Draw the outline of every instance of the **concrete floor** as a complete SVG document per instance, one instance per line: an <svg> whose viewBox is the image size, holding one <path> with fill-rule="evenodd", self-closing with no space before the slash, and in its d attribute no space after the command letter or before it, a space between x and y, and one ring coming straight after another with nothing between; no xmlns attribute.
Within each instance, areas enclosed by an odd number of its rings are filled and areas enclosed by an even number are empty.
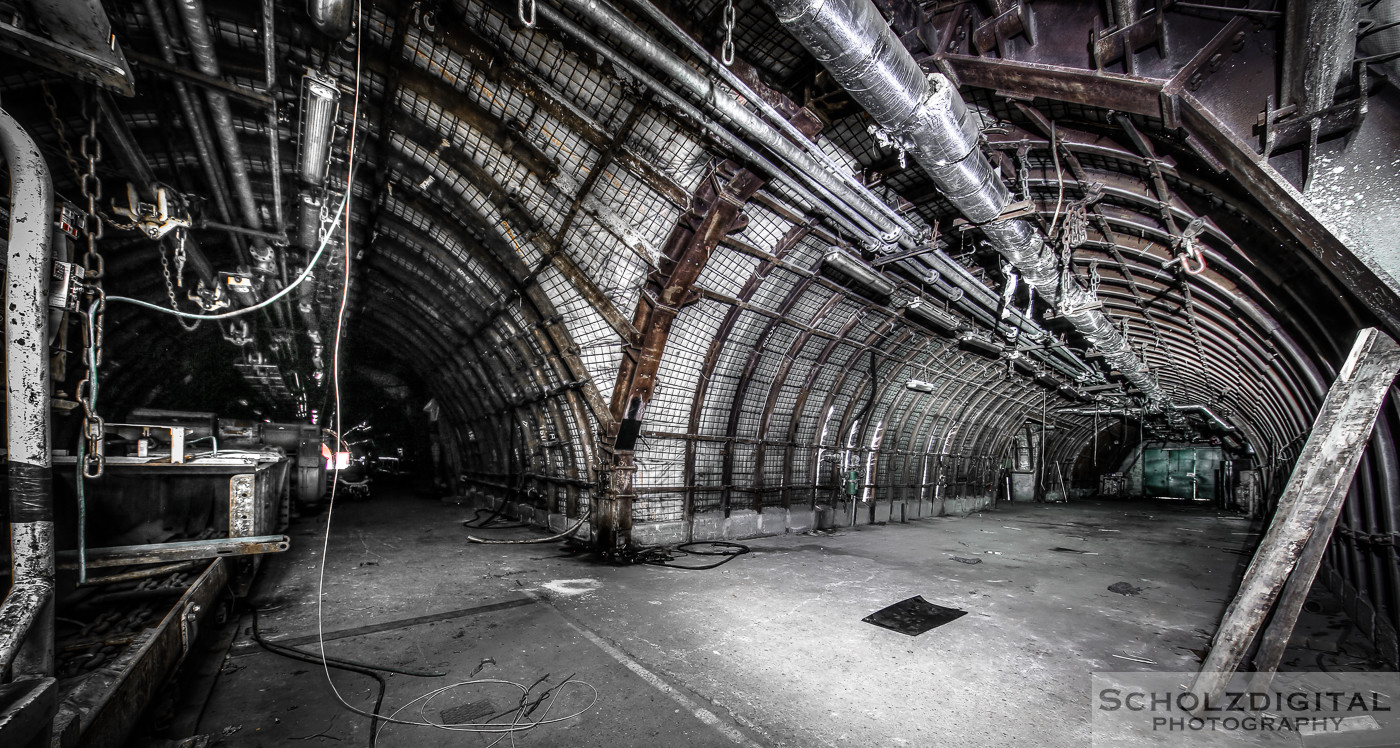
<svg viewBox="0 0 1400 748"><path fill-rule="evenodd" d="M585 715L514 737L520 746L959 746L1088 746L1090 673L1097 671L1193 671L1259 536L1245 519L1175 505L1094 501L1057 505L1004 505L993 513L840 531L836 536L792 535L747 541L752 552L710 572L600 565L559 545L481 546L464 541L469 508L387 491L371 500L337 506L327 568L324 612L328 654L406 668L447 672L445 679L390 676L385 711L439 686L474 677L530 683L548 673L553 686L572 673L598 689L598 701ZM251 641L245 626L235 640L198 729L231 746L365 744L369 720L337 708L320 668L268 654ZM270 562L257 594L264 636L314 650L316 580L324 515L293 527L294 548ZM913 638L860 621L867 614L916 594L968 615ZM391 725L380 746L488 745L494 737ZM434 700L426 714L485 698L498 708L513 705L520 691L494 686L461 688ZM373 704L373 681L359 674L334 674L348 702L364 709ZM1313 616L1301 622L1296 640L1337 639L1340 623ZM592 693L573 685L560 694L550 718L584 707ZM1313 653L1294 650L1284 664L1308 668ZM472 533L531 538L536 532L516 529ZM1107 590L1118 581L1142 590L1134 596Z"/></svg>

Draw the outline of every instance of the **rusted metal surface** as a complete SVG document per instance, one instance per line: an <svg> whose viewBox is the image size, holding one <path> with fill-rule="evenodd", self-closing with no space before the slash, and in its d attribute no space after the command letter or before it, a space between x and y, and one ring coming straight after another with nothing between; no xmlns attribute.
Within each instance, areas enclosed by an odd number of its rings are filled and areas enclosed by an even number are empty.
<svg viewBox="0 0 1400 748"><path fill-rule="evenodd" d="M290 546L290 539L284 535L264 535L260 536L233 538L219 538L197 541L179 541L141 545L100 548L88 548L87 553L87 567L92 568L104 568L150 564L165 564L182 561L285 552ZM65 551L58 554L58 568L67 569L76 568L76 552Z"/></svg>
<svg viewBox="0 0 1400 748"><path fill-rule="evenodd" d="M199 624L213 607L213 602L223 591L230 577L224 560L215 558L169 610L156 627L143 630L120 657L110 661L90 674L75 688L64 695L55 723L55 734L77 739L63 744L89 748L119 748L124 745L153 695L170 677L189 651Z"/></svg>
<svg viewBox="0 0 1400 748"><path fill-rule="evenodd" d="M607 435L614 454L612 487L615 505L595 514L595 532L604 548L624 547L630 540L632 477L636 473L631 454L644 421L646 408L655 392L656 378L673 323L681 307L691 300L691 289L722 237L740 227L743 206L762 185L764 180L730 161L718 164L693 197L690 210L680 218L665 242L657 271L650 276L639 299L632 324L640 333L624 347L622 360L610 407L615 430Z"/></svg>
<svg viewBox="0 0 1400 748"><path fill-rule="evenodd" d="M57 680L51 677L18 678L9 683L0 684L0 744L17 748L47 746L53 717L57 710L58 698Z"/></svg>

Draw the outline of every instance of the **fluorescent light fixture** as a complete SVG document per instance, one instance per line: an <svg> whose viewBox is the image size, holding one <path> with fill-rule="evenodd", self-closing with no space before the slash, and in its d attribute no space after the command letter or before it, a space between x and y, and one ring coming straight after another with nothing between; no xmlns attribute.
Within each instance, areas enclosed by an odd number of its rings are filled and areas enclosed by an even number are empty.
<svg viewBox="0 0 1400 748"><path fill-rule="evenodd" d="M922 380L915 379L911 379L906 382L906 387L910 390L926 393L932 393L936 388L934 383Z"/></svg>
<svg viewBox="0 0 1400 748"><path fill-rule="evenodd" d="M926 299L921 298L910 301L904 311L905 317L928 328L950 334L955 334L970 328L967 322L957 315L945 310Z"/></svg>
<svg viewBox="0 0 1400 748"><path fill-rule="evenodd" d="M820 268L821 273L828 276L837 275L838 282L844 281L854 290L876 301L885 302L893 295L896 287L894 283L859 258L833 246L824 256Z"/></svg>
<svg viewBox="0 0 1400 748"><path fill-rule="evenodd" d="M302 78L300 135L298 146L298 174L303 181L310 185L321 186L324 182L328 171L332 139L337 116L340 93L334 80L309 70Z"/></svg>

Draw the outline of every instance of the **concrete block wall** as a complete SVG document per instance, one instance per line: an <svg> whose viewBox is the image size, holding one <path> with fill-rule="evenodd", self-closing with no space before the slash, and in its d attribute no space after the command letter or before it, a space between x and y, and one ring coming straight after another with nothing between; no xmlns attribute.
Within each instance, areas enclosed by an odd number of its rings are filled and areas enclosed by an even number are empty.
<svg viewBox="0 0 1400 748"><path fill-rule="evenodd" d="M728 518L719 512L697 514L688 529L684 521L634 522L632 534L633 544L639 546L669 545L710 540L731 540L807 532L814 530L844 527L851 525L851 506L846 501L809 508L770 508L762 512L749 509L733 510ZM942 516L962 516L987 509L992 505L993 495L898 501L886 500L857 504L857 525L882 524ZM556 533L563 532L577 520L524 503L508 502L501 516L549 529ZM494 511L504 501L496 496L478 496L478 504ZM577 540L591 539L591 527L586 524L573 535Z"/></svg>

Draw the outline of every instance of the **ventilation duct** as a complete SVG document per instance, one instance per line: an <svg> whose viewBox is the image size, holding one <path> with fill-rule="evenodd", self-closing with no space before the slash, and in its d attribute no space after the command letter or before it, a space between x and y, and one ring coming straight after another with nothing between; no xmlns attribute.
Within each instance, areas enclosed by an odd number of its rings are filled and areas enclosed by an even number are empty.
<svg viewBox="0 0 1400 748"><path fill-rule="evenodd" d="M838 248L833 247L824 255L820 268L821 273L839 282L843 282L862 295L882 303L888 303L896 288L893 282L854 256Z"/></svg>
<svg viewBox="0 0 1400 748"><path fill-rule="evenodd" d="M1058 262L1038 230L1025 219L997 220L1010 200L1008 190L979 147L979 122L949 81L940 74L926 74L897 39L870 0L769 0L781 22L873 118L881 129L878 137L914 157L932 178L941 193L970 221L979 224L989 243L1011 262L1042 298L1053 300L1060 314L1078 330L1108 362L1144 393L1153 408L1169 406L1167 395L1110 320L1097 307L1094 296L1073 281L1061 298Z"/></svg>

